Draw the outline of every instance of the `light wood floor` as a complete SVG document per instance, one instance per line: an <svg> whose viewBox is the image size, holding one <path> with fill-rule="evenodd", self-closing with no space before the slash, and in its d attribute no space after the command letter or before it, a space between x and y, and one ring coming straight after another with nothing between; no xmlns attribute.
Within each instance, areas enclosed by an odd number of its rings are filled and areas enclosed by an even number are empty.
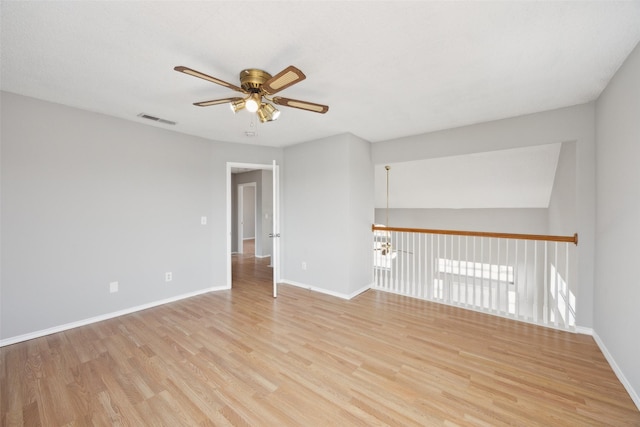
<svg viewBox="0 0 640 427"><path fill-rule="evenodd" d="M234 256L234 289L212 293L2 348L0 371L2 425L53 426L82 425L183 426L214 425L301 426L449 425L488 426L512 425L541 426L640 425L640 415L591 337L561 332L372 290L348 301L284 285L279 288L279 298L272 299L268 259L259 260L251 256Z"/></svg>

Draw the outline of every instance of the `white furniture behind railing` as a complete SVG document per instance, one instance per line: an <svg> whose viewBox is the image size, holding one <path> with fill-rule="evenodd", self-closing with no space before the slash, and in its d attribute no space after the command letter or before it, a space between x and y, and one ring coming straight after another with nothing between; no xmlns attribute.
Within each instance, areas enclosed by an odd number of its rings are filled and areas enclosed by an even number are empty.
<svg viewBox="0 0 640 427"><path fill-rule="evenodd" d="M577 234L573 236L552 236L435 230L388 227L373 225L374 289L456 306L532 323L539 324L565 330L575 331L576 289L575 283Z"/></svg>

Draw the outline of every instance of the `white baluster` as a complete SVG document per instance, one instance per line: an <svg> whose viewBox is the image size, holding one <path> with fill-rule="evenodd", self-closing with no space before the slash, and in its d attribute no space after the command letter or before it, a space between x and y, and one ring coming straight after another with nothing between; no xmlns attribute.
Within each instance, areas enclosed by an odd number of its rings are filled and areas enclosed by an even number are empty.
<svg viewBox="0 0 640 427"><path fill-rule="evenodd" d="M548 297L549 292L548 277L548 246L547 242L544 242L544 291L543 316L543 320L544 324L549 324L549 318Z"/></svg>
<svg viewBox="0 0 640 427"><path fill-rule="evenodd" d="M528 285L529 276L528 273L528 242L523 240L524 246L524 290L525 306L527 310L530 308L529 302ZM525 317L525 319L529 319L528 313Z"/></svg>
<svg viewBox="0 0 640 427"><path fill-rule="evenodd" d="M564 243L565 251L565 287L565 328L569 329L573 324L570 313L571 305L570 278L570 268L569 257L570 243Z"/></svg>
<svg viewBox="0 0 640 427"><path fill-rule="evenodd" d="M537 322L539 319L539 305L538 300L539 302L538 291L540 286L537 280L538 280L537 274L538 270L538 261L537 263L538 254L537 241L534 241L534 252L533 275L533 294L534 298L533 307L534 305L533 318L534 322Z"/></svg>
<svg viewBox="0 0 640 427"><path fill-rule="evenodd" d="M557 327L558 325L558 321L559 313L558 306L560 302L559 295L560 297L560 276L558 264L558 242L555 242L554 247L554 256L555 278L554 277L555 285L555 300L553 309L554 315L554 326Z"/></svg>

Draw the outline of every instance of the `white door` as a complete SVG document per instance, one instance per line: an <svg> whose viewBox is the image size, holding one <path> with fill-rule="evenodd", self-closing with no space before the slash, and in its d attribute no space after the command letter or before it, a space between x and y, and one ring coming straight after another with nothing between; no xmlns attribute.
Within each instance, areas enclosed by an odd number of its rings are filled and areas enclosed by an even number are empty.
<svg viewBox="0 0 640 427"><path fill-rule="evenodd" d="M272 229L272 238L273 242L272 253L272 258L271 262L273 267L273 298L277 297L277 285L279 278L280 238L280 228L279 215L280 211L279 200L279 167L274 159L272 173L273 181L273 213L272 218L273 222Z"/></svg>

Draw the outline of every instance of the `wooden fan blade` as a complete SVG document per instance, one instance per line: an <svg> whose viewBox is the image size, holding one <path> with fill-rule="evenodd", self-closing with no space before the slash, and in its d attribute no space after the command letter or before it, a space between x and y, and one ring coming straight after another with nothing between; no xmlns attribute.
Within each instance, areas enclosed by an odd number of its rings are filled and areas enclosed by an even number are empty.
<svg viewBox="0 0 640 427"><path fill-rule="evenodd" d="M239 97L234 97L232 98L227 98L214 100L198 102L197 102L192 105L203 107L222 104L227 103L238 101L244 99Z"/></svg>
<svg viewBox="0 0 640 427"><path fill-rule="evenodd" d="M208 75L192 69L182 66L175 66L174 70L190 75L209 81L228 88L243 93L248 93L244 89L224 81Z"/></svg>
<svg viewBox="0 0 640 427"><path fill-rule="evenodd" d="M280 97L274 97L273 102L278 105L281 105L305 110L319 113L324 114L329 110L329 106L309 102Z"/></svg>
<svg viewBox="0 0 640 427"><path fill-rule="evenodd" d="M262 88L267 94L272 95L297 83L305 79L307 77L299 69L293 66L290 66L263 83Z"/></svg>

